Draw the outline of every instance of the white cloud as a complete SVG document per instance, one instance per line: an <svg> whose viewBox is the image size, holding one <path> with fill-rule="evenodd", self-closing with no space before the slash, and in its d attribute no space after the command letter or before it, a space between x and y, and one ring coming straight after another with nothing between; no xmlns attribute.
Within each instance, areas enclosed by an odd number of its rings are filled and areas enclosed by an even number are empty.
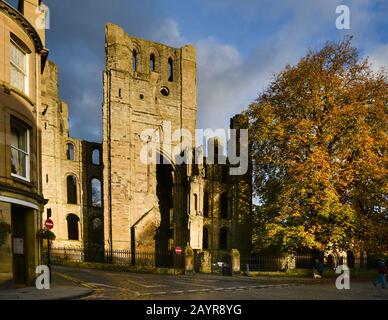
<svg viewBox="0 0 388 320"><path fill-rule="evenodd" d="M374 48L368 51L371 52L368 54L370 63L372 64L372 67L374 71L378 71L382 69L380 68L385 68L387 72L388 64L388 44L378 45Z"/></svg>
<svg viewBox="0 0 388 320"><path fill-rule="evenodd" d="M239 52L233 45L220 43L215 38L210 37L208 38L199 40L196 44L197 50L197 59L199 67L204 73L203 76L212 78L213 77L221 74L241 65L242 59Z"/></svg>
<svg viewBox="0 0 388 320"><path fill-rule="evenodd" d="M185 39L182 36L177 21L171 18L167 18L159 25L157 27L154 34L155 39L158 39L158 41L162 42L167 45L175 47L180 47L185 43Z"/></svg>

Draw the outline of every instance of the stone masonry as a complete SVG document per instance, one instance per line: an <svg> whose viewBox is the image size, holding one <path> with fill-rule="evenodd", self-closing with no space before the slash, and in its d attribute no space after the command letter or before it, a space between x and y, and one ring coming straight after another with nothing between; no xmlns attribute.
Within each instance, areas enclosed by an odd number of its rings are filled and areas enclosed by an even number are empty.
<svg viewBox="0 0 388 320"><path fill-rule="evenodd" d="M102 124L103 139L102 144L71 138L69 134L68 105L58 95L58 70L55 64L48 60L42 82L42 109L40 114L42 126L42 180L44 197L48 200L46 208L51 210L55 226L53 230L57 237L53 247L85 247L91 244L108 249L123 249L135 252L167 252L177 246L190 246L196 254L206 249L225 255L233 248L238 249L242 256L247 255L250 247L250 221L252 192L250 170L246 175L237 177L228 175L229 164L196 164L192 161L182 165L172 151L175 147L187 155L199 151L186 148L183 140L174 136L174 131L190 133L195 138L197 109L196 92L196 49L190 45L174 48L130 36L117 25L107 24L106 29L106 67L103 73L104 93L103 97ZM231 128L246 128L245 117L237 116L231 120ZM158 149L146 148L154 133L162 143ZM144 163L140 158L145 149L148 159L160 159L161 163ZM144 139L144 132L148 132L150 140ZM101 184L99 190L93 183L97 181ZM69 188L69 176L72 184Z"/></svg>

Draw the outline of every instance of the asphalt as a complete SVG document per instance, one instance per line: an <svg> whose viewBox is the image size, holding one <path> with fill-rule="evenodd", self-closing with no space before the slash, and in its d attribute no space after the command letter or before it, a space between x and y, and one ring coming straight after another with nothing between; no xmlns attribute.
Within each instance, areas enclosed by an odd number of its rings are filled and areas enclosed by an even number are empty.
<svg viewBox="0 0 388 320"><path fill-rule="evenodd" d="M340 290L336 288L336 277L325 277L321 279L315 279L311 277L273 277L267 276L256 277L238 276L228 277L214 274L176 275L144 274L128 272L108 271L54 266L57 277L73 281L76 285L88 286L94 289L93 293L79 299L86 300L388 300L388 289L374 288L372 278L366 279L350 278L350 290Z"/></svg>
<svg viewBox="0 0 388 320"><path fill-rule="evenodd" d="M244 300L388 300L388 289L374 288L372 279L350 279L350 290L338 290L335 285L336 277L325 277L321 279L314 279L310 277L254 277L238 276L228 277L213 274L209 275L200 274L190 275L175 275L145 274L128 272L108 271L80 268L53 266L53 282L50 290L39 290L34 287L0 290L0 300L63 300L67 299L76 300L149 300Z"/></svg>

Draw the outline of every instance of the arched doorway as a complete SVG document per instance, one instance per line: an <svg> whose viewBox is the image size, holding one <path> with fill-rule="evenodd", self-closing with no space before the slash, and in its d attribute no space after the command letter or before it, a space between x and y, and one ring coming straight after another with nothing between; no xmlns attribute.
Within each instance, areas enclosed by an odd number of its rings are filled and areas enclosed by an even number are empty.
<svg viewBox="0 0 388 320"><path fill-rule="evenodd" d="M173 231L173 209L174 205L173 196L173 178L174 170L172 165L161 155L156 155L160 158L156 167L156 178L157 182L156 189L161 220L160 225L156 231L155 238L156 266L165 267L171 265L173 256L170 252L172 248L170 248L174 236Z"/></svg>

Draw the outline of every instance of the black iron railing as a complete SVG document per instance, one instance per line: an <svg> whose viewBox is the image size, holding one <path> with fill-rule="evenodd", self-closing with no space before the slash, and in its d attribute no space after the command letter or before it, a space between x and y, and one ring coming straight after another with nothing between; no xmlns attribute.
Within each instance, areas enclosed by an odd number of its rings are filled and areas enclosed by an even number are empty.
<svg viewBox="0 0 388 320"><path fill-rule="evenodd" d="M60 264L66 262L86 262L112 264L124 267L153 267L168 268L183 267L182 255L178 256L172 251L160 252L156 251L137 251L133 252L130 250L108 250L104 248L92 247L56 247L50 249L51 261L54 264ZM43 252L43 258L45 259L47 255L47 252Z"/></svg>

